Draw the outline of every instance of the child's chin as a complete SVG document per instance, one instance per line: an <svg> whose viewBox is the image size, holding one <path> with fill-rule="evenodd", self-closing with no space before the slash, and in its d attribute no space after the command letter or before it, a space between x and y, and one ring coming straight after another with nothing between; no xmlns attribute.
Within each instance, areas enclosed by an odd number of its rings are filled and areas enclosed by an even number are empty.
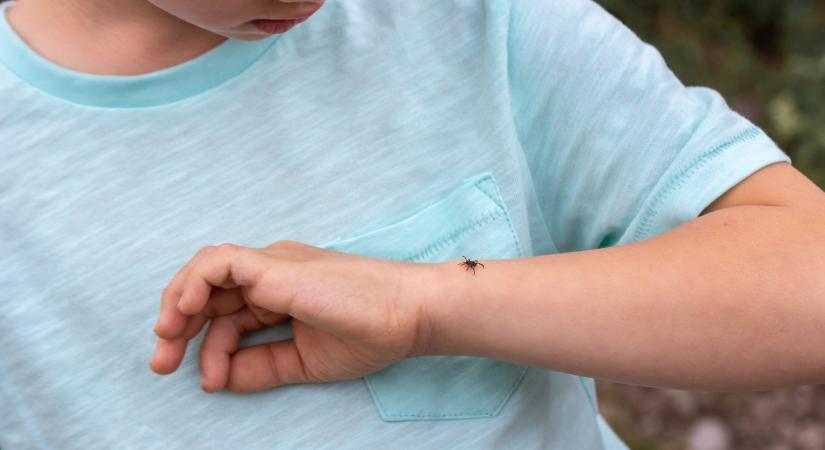
<svg viewBox="0 0 825 450"><path fill-rule="evenodd" d="M227 35L224 36L234 39L245 41L256 41L268 38L273 35L267 34L262 33L260 34L247 34Z"/></svg>
<svg viewBox="0 0 825 450"><path fill-rule="evenodd" d="M256 41L265 39L271 37L272 35L260 32L240 32L236 33L230 32L221 32L213 30L208 30L213 33L221 36L237 40L248 41Z"/></svg>

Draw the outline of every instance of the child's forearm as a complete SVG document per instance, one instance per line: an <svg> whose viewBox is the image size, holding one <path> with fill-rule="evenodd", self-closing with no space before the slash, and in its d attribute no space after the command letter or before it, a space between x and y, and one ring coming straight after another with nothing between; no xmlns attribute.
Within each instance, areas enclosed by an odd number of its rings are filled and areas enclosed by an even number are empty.
<svg viewBox="0 0 825 450"><path fill-rule="evenodd" d="M481 355L554 370L627 383L678 388L716 390L746 390L825 382L825 219L792 207L764 206L738 206L715 211L649 240L609 248L509 260L483 260L485 268L477 267L475 277L454 261L435 265L440 294L426 302L422 353Z"/></svg>

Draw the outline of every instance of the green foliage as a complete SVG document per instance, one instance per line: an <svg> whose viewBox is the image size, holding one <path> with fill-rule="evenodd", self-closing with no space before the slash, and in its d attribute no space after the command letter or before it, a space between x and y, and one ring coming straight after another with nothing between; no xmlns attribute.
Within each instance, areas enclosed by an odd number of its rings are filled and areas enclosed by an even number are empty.
<svg viewBox="0 0 825 450"><path fill-rule="evenodd" d="M814 0L633 0L596 0L622 21L645 41L657 47L673 71L687 85L709 86L719 91L733 108L764 129L793 160L792 164L825 189L825 2Z"/></svg>

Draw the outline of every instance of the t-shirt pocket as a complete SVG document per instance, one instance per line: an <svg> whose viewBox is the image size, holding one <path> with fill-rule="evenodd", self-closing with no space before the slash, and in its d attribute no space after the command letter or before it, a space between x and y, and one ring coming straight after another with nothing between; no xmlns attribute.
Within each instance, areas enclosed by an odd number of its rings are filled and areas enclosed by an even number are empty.
<svg viewBox="0 0 825 450"><path fill-rule="evenodd" d="M417 209L350 236L343 236L319 247L350 253L386 259L416 262L440 262L463 257L480 260L523 257L522 247L512 225L510 216L495 179L489 171L465 179L449 192ZM411 357L364 377L381 419L388 421L435 420L486 418L497 416L522 383L528 368L503 361L473 356L438 356ZM476 267L477 272L486 268Z"/></svg>

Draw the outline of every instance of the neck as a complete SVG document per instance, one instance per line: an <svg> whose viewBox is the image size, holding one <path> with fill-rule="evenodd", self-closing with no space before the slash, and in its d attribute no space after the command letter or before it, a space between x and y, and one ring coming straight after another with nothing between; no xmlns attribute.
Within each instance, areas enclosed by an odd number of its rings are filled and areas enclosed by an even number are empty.
<svg viewBox="0 0 825 450"><path fill-rule="evenodd" d="M194 26L167 13L145 0L20 0L7 10L7 18L10 25L28 46L43 57L59 65L72 70L99 75L135 75L164 69L192 59L222 43L226 38Z"/></svg>

